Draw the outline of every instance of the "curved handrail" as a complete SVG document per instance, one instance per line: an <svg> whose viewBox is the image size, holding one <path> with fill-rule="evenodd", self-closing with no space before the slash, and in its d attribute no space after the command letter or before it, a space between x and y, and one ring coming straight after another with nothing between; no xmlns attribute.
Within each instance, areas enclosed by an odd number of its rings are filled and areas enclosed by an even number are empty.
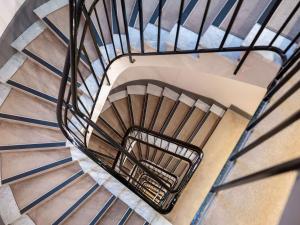
<svg viewBox="0 0 300 225"><path fill-rule="evenodd" d="M225 31L225 35L219 48L198 48L202 32L203 25L207 16L203 16L197 42L195 49L187 50L179 50L177 46L180 33L180 26L177 26L175 41L174 46L174 50L160 51L160 36L162 15L161 8L159 11L159 16L157 44L157 50L154 52L145 52L144 47L143 26L140 26L140 37L141 51L133 53L128 28L125 4L124 0L121 0L121 7L122 19L118 18L116 2L112 0L112 7L116 14L112 18L116 20L117 34L121 47L122 53L117 54L117 50L111 29L111 22L107 14L107 7L104 0L102 1L103 6L105 10L103 20L99 21L99 16L97 12L97 7L101 2L100 0L95 0L90 7L86 10L85 0L69 0L70 40L62 79L58 98L57 111L57 117L60 128L69 141L71 142L89 157L104 168L110 173L118 177L121 182L126 182L120 177L107 165L97 158L93 152L88 149L87 138L90 126L115 148L123 153L134 162L139 165L140 163L131 155L124 151L123 146L111 137L92 120L92 116L103 85L106 80L110 85L110 81L107 72L111 65L123 57L128 57L130 62L134 62L132 57L137 56L169 55L180 54L194 54L226 52L245 52L234 73L236 74L251 51L269 51L277 54L281 60L281 68L289 67L289 63L294 60L295 54L289 58L286 56L287 49L283 49L270 45L255 45L263 30L266 26L282 0L277 0L263 22L261 27L249 46L227 47L223 46L230 31L231 26ZM98 86L96 93L91 97L93 104L89 110L80 98L77 76L80 72L80 63L84 63L91 70L94 81ZM108 53L108 45L111 44L104 39L105 33L101 26L106 22L109 28L107 34L111 39L114 56L111 58ZM74 119L74 123L81 124L76 128L81 127L84 131L83 135L70 127L68 121ZM103 72L102 78L97 74L92 64L98 60ZM90 47L96 52L97 59L93 62L89 56ZM166 213L170 211L172 207L168 209L162 209L153 204L148 202L153 207L162 213ZM139 8L139 21L141 24L142 19L142 0L138 0ZM97 37L101 37L105 51L104 55L100 50L101 46L97 42ZM178 16L178 23L181 23L182 9L184 0L182 0L180 6L180 12ZM68 93L66 93L66 88L68 84L69 73L71 77L71 85ZM85 46L86 40L90 35L92 46ZM120 23L124 24L124 34L121 33ZM84 86L88 89L89 87L83 79ZM231 20L233 24L235 18L234 14ZM94 26L94 21L98 27L98 31ZM206 11L209 10L209 3L206 7ZM123 44L122 35L126 39ZM144 196L138 195L142 198L147 201ZM83 28L81 23L84 19ZM186 178L187 182L191 177ZM160 0L158 5L162 5ZM105 60L105 52L107 56ZM142 169L144 165L140 165ZM127 53L125 48L127 46ZM90 95L92 93L88 90ZM129 187L133 190L135 188Z"/></svg>

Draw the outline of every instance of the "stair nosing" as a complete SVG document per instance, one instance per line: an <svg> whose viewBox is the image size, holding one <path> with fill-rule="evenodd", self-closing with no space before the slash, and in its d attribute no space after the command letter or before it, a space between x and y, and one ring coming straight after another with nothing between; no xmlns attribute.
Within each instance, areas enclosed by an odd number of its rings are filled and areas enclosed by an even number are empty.
<svg viewBox="0 0 300 225"><path fill-rule="evenodd" d="M42 173L46 172L50 170L58 168L72 161L72 157L70 156L63 159L61 159L51 163L26 171L10 177L8 178L2 179L1 182L3 184L13 183L21 180L29 178L33 176L38 175Z"/></svg>
<svg viewBox="0 0 300 225"><path fill-rule="evenodd" d="M59 191L63 189L76 180L84 175L84 173L82 169L79 170L79 171L75 173L67 179L53 188L49 191L40 196L36 199L34 200L26 206L24 208L20 209L20 213L23 214L26 212L27 212L38 205L59 192Z"/></svg>
<svg viewBox="0 0 300 225"><path fill-rule="evenodd" d="M66 146L66 142L65 141L63 142L56 142L40 143L22 144L12 145L0 146L0 152L4 152L21 151L31 151L34 149L41 149L46 150L50 149L63 148L69 148Z"/></svg>
<svg viewBox="0 0 300 225"><path fill-rule="evenodd" d="M0 119L8 120L18 122L24 124L28 124L35 125L41 127L47 127L51 129L59 129L59 126L57 122L53 122L45 120L36 119L28 117L16 115L4 113L0 112Z"/></svg>
<svg viewBox="0 0 300 225"><path fill-rule="evenodd" d="M108 200L106 201L104 205L92 220L89 224L90 225L96 225L101 219L108 210L115 202L117 199L117 197L112 194Z"/></svg>
<svg viewBox="0 0 300 225"><path fill-rule="evenodd" d="M93 196L94 193L98 190L99 190L100 186L96 181L95 184L84 194L70 207L57 219L56 220L56 221L51 224L54 225L58 225L62 223L68 219L72 214L76 212L76 210L80 208L89 198Z"/></svg>
<svg viewBox="0 0 300 225"><path fill-rule="evenodd" d="M47 102L51 103L56 105L58 101L58 99L49 95L43 93L32 88L31 88L19 83L12 80L8 80L7 83L9 85L13 88L15 88L21 91L36 97Z"/></svg>

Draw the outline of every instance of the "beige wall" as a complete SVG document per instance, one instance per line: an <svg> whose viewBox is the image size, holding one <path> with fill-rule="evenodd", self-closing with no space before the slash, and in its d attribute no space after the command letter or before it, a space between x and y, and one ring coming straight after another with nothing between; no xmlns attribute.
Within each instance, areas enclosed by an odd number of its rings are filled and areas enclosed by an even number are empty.
<svg viewBox="0 0 300 225"><path fill-rule="evenodd" d="M14 16L17 11L20 7L25 1L26 0L0 0L0 36L2 35L5 29Z"/></svg>
<svg viewBox="0 0 300 225"><path fill-rule="evenodd" d="M259 103L265 93L266 89L258 86L241 81L231 75L232 65L230 64L219 64L218 68L213 68L214 58L211 56L206 59L206 63L203 66L203 56L201 60L193 60L188 56L162 56L140 57L135 57L136 62L126 66L123 64L119 66L120 60L114 64L109 72L110 77L114 77L113 73L118 70L119 75L112 80L115 80L114 87L133 80L144 79L151 79L161 81L209 98L213 99L227 107L234 105L251 115L253 114ZM129 59L123 58L125 64Z"/></svg>

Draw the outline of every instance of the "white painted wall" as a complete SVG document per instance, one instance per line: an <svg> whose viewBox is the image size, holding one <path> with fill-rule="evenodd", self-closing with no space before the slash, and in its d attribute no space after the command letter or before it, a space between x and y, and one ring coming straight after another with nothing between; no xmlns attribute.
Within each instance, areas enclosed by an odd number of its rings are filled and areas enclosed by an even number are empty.
<svg viewBox="0 0 300 225"><path fill-rule="evenodd" d="M17 11L20 7L25 1L26 0L0 0L0 35L1 37L3 33L6 28L14 16Z"/></svg>

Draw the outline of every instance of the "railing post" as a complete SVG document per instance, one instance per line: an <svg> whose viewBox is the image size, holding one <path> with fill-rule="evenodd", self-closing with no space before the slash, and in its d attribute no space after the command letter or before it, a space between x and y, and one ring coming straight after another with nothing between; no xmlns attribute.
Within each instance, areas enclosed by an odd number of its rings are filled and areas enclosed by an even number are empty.
<svg viewBox="0 0 300 225"><path fill-rule="evenodd" d="M269 13L266 17L261 25L261 26L251 43L248 47L248 49L244 54L237 66L234 72L234 75L236 75L243 64L248 56L250 52L253 48L256 42L265 28L272 16L276 10L277 8L280 4L282 0L277 0L272 7Z"/></svg>
<svg viewBox="0 0 300 225"><path fill-rule="evenodd" d="M128 24L127 20L126 9L124 0L121 0L122 12L124 24L125 33L126 37L127 48L129 57L129 60L132 64L134 61L131 54L131 48L129 35L128 28Z"/></svg>

